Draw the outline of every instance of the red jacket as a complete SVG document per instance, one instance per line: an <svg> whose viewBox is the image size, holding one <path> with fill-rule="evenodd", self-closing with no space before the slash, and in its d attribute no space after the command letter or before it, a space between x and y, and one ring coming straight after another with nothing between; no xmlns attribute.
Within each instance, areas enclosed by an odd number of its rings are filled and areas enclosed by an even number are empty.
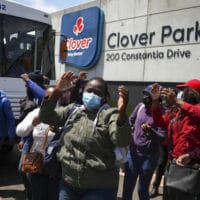
<svg viewBox="0 0 200 200"><path fill-rule="evenodd" d="M200 149L200 104L192 105L185 102L184 102L180 111L173 115L173 116L170 114L166 114L162 115L161 111L158 107L158 109L153 111L153 117L155 125L163 127L168 128L168 139L170 135L170 122L173 118L175 120L174 121L172 125L172 137L173 145L172 158L176 158L186 153L190 153L195 151L200 153L197 149ZM200 155L194 155L198 156L200 160ZM181 111L181 116L180 118L180 113Z"/></svg>

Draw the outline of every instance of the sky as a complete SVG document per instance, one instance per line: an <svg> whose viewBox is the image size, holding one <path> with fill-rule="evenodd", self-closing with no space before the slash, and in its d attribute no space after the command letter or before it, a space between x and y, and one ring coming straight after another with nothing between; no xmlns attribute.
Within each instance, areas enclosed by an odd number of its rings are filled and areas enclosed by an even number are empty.
<svg viewBox="0 0 200 200"><path fill-rule="evenodd" d="M64 9L87 2L91 1L93 0L10 0L11 2L15 2L26 5L33 8L41 10L48 13L56 12L56 11Z"/></svg>

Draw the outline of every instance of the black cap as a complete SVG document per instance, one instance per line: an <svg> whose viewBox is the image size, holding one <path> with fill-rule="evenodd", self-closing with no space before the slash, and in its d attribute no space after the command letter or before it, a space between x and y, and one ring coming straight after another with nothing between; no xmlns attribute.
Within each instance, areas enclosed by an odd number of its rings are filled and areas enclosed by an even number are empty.
<svg viewBox="0 0 200 200"><path fill-rule="evenodd" d="M28 74L30 79L36 83L40 86L43 86L44 82L43 74L38 70L34 72L31 72Z"/></svg>

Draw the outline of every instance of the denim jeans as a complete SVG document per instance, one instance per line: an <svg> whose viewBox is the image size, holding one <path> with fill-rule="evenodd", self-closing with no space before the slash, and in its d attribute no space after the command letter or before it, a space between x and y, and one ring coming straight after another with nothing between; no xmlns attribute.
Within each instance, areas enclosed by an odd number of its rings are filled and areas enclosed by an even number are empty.
<svg viewBox="0 0 200 200"><path fill-rule="evenodd" d="M18 169L20 172L22 163L22 158L25 153L29 152L29 151L31 147L28 141L26 141L23 146L21 153L20 160L19 159Z"/></svg>
<svg viewBox="0 0 200 200"><path fill-rule="evenodd" d="M29 151L31 146L31 142L30 145L28 141L26 141L23 146L19 162L18 166L18 170L25 188L25 192L28 199L31 200L32 193L31 190L31 186L30 181L28 177L28 173L25 173L21 171L22 159L23 155Z"/></svg>
<svg viewBox="0 0 200 200"><path fill-rule="evenodd" d="M106 189L80 189L74 188L66 183L64 180L61 180L59 198L59 200L117 200L117 188L110 189L104 188Z"/></svg>
<svg viewBox="0 0 200 200"><path fill-rule="evenodd" d="M168 147L165 145L161 144L160 147L160 154L159 158L158 165L155 172L155 179L153 183L153 187L157 189L159 188L162 177L164 174L168 159Z"/></svg>
<svg viewBox="0 0 200 200"><path fill-rule="evenodd" d="M142 200L149 200L149 187L153 173L157 165L158 161L158 157L148 156L139 156L131 154L129 150L127 157L128 161L125 167L125 175L124 179L123 192L122 199L125 200L132 200L132 194L136 184L137 180L138 176L139 177L138 184L138 191L139 199Z"/></svg>

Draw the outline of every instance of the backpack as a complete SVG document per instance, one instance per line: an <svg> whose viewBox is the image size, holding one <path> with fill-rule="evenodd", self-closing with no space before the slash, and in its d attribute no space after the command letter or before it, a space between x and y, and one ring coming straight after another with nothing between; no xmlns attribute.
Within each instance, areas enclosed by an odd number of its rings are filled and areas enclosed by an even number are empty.
<svg viewBox="0 0 200 200"><path fill-rule="evenodd" d="M69 110L67 115L67 119L64 126L58 131L50 142L46 145L44 157L44 167L43 165L44 173L48 175L49 175L50 178L55 179L57 180L61 178L62 174L61 163L58 161L56 153L60 150L62 143L61 144L62 139L64 136L65 130L69 120L73 113L74 114L80 107L80 105L76 104L74 104L70 110Z"/></svg>

